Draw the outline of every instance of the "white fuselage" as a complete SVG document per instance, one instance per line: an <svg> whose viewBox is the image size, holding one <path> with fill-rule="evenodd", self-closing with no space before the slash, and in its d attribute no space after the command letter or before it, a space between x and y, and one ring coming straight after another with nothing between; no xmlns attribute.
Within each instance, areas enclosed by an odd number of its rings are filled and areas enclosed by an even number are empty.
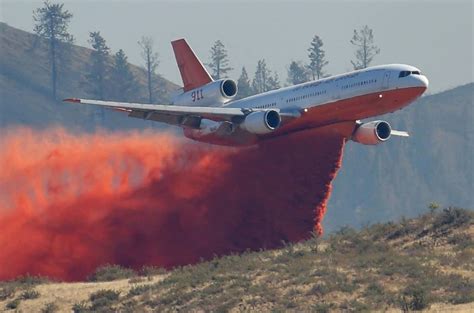
<svg viewBox="0 0 474 313"><path fill-rule="evenodd" d="M258 108L264 109L269 108L291 109L296 107L302 109L325 104L358 96L390 90L417 87L427 87L428 81L424 75L409 75L399 78L400 72L404 71L417 72L421 71L413 66L394 64L374 67L322 79L271 91L228 103L227 107Z"/></svg>
<svg viewBox="0 0 474 313"><path fill-rule="evenodd" d="M343 121L354 121L395 111L404 107L421 95L428 88L428 80L416 67L400 64L392 64L372 67L280 89L267 92L246 98L225 103L223 107L236 108L249 108L257 110L279 109L280 114L293 114L299 117L284 124L277 130L267 135L249 134L241 129L224 138L196 130L185 130L185 135L195 140L213 143L234 145L243 144L253 144L261 139L295 131L322 126Z"/></svg>

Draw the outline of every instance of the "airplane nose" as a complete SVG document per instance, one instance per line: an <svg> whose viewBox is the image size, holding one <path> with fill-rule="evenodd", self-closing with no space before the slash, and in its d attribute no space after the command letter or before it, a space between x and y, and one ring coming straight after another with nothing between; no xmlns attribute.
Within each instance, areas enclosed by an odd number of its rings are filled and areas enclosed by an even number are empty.
<svg viewBox="0 0 474 313"><path fill-rule="evenodd" d="M426 76L422 75L418 75L420 76L417 76L418 82L419 80L420 87L428 88L429 84L429 81Z"/></svg>

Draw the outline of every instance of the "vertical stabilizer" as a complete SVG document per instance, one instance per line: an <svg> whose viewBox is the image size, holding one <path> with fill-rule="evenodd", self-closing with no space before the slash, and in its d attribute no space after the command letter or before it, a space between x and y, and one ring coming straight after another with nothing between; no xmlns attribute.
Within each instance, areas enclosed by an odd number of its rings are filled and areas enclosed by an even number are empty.
<svg viewBox="0 0 474 313"><path fill-rule="evenodd" d="M189 46L185 39L179 39L171 42L183 82L185 92L209 83L213 81L212 77L209 74L201 62L197 57L194 52Z"/></svg>

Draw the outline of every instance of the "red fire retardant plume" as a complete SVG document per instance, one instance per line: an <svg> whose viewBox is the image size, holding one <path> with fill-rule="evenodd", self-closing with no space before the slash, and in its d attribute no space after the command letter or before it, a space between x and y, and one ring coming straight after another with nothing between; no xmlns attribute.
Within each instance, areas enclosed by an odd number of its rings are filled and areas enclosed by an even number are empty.
<svg viewBox="0 0 474 313"><path fill-rule="evenodd" d="M309 237L312 231L321 232L321 224L330 190L330 184L340 166L344 137L336 131L306 131L267 142L259 147L235 149L208 146L178 139L170 135L145 132L105 133L73 135L61 129L42 131L23 129L2 130L3 136L0 140L0 280L11 279L23 274L42 275L65 280L83 280L99 266L108 263L137 268L147 265L170 267L197 262L217 255L253 249L278 247L284 241L297 241Z"/></svg>

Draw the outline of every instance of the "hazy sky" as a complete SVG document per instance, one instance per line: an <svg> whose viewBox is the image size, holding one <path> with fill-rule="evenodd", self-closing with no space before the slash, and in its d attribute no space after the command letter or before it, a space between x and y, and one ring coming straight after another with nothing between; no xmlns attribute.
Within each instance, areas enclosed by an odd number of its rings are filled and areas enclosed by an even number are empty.
<svg viewBox="0 0 474 313"><path fill-rule="evenodd" d="M66 8L74 14L69 30L76 38L76 44L87 46L88 32L100 30L114 52L123 47L131 63L142 64L137 42L142 35L152 36L160 56L159 72L174 82L181 83L170 44L173 39L185 37L203 62L209 62L209 50L215 40L220 39L228 49L231 65L235 68L230 77L237 79L243 65L252 77L258 59L265 58L270 68L278 72L283 83L286 79L286 70L291 60L307 61L307 49L313 36L317 34L323 39L328 61L327 71L333 75L350 70L354 50L350 43L353 30L367 24L374 30L376 44L380 47L381 53L375 59L373 64L396 63L406 63L419 67L429 77L431 93L473 81L473 1L269 1L83 1L62 0ZM33 29L32 11L42 5L42 1L1 0L0 19L10 25L28 31Z"/></svg>

